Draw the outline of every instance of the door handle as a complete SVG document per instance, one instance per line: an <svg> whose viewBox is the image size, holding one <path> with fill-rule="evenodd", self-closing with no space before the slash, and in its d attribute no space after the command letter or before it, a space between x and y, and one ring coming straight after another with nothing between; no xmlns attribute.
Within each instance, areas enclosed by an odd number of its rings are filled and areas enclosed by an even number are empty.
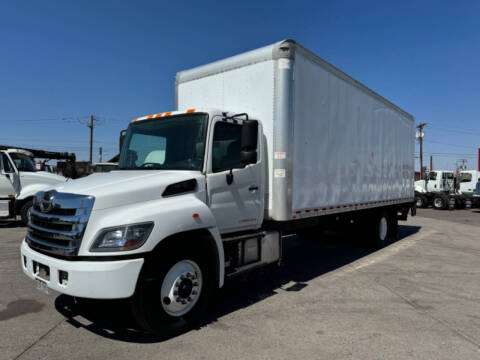
<svg viewBox="0 0 480 360"><path fill-rule="evenodd" d="M257 189L258 191L258 187L259 186L253 185L249 187L249 191L252 192L256 191Z"/></svg>

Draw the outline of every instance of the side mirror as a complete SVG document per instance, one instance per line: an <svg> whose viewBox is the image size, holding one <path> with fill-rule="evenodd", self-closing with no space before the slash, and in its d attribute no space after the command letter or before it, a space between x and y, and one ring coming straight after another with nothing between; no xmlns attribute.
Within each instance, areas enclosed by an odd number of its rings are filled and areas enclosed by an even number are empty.
<svg viewBox="0 0 480 360"><path fill-rule="evenodd" d="M241 161L244 166L249 164L253 164L257 162L257 150L258 128L258 122L255 120L244 120L242 127L241 150Z"/></svg>
<svg viewBox="0 0 480 360"><path fill-rule="evenodd" d="M121 153L121 151L123 144L126 134L126 130L122 130L120 133L119 140L119 153Z"/></svg>

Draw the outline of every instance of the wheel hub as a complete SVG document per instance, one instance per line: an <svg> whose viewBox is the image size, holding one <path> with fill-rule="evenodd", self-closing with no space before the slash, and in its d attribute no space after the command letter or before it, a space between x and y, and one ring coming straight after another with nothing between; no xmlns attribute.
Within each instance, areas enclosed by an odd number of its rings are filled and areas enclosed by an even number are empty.
<svg viewBox="0 0 480 360"><path fill-rule="evenodd" d="M388 230L388 226L387 219L384 217L383 216L380 220L379 225L379 236L382 241L383 241L386 239Z"/></svg>
<svg viewBox="0 0 480 360"><path fill-rule="evenodd" d="M161 291L162 307L170 316L182 316L192 309L198 300L201 293L202 285L202 274L200 268L195 262L188 260L183 260L172 266L166 275L163 281Z"/></svg>
<svg viewBox="0 0 480 360"><path fill-rule="evenodd" d="M180 298L188 298L190 295L193 289L193 283L190 279L186 279L181 281L179 286L178 287L178 294Z"/></svg>

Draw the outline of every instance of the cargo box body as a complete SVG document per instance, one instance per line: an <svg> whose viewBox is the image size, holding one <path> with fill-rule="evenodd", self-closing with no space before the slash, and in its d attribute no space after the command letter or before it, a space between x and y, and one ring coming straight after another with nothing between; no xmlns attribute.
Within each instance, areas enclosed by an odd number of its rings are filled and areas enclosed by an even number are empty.
<svg viewBox="0 0 480 360"><path fill-rule="evenodd" d="M178 73L176 80L176 110L185 110L189 108L212 108L241 113L248 113L249 117L261 121L268 154L267 178L265 204L265 219L283 221L414 201L414 118L409 114L293 41L288 40L193 69Z"/></svg>

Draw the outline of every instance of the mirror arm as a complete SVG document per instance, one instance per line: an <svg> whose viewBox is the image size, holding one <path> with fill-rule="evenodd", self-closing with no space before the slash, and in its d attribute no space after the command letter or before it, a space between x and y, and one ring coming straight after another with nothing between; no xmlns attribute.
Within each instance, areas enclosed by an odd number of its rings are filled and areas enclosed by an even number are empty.
<svg viewBox="0 0 480 360"><path fill-rule="evenodd" d="M226 181L228 185L231 185L233 182L234 178L233 173L233 169L231 168L229 172L226 176Z"/></svg>

